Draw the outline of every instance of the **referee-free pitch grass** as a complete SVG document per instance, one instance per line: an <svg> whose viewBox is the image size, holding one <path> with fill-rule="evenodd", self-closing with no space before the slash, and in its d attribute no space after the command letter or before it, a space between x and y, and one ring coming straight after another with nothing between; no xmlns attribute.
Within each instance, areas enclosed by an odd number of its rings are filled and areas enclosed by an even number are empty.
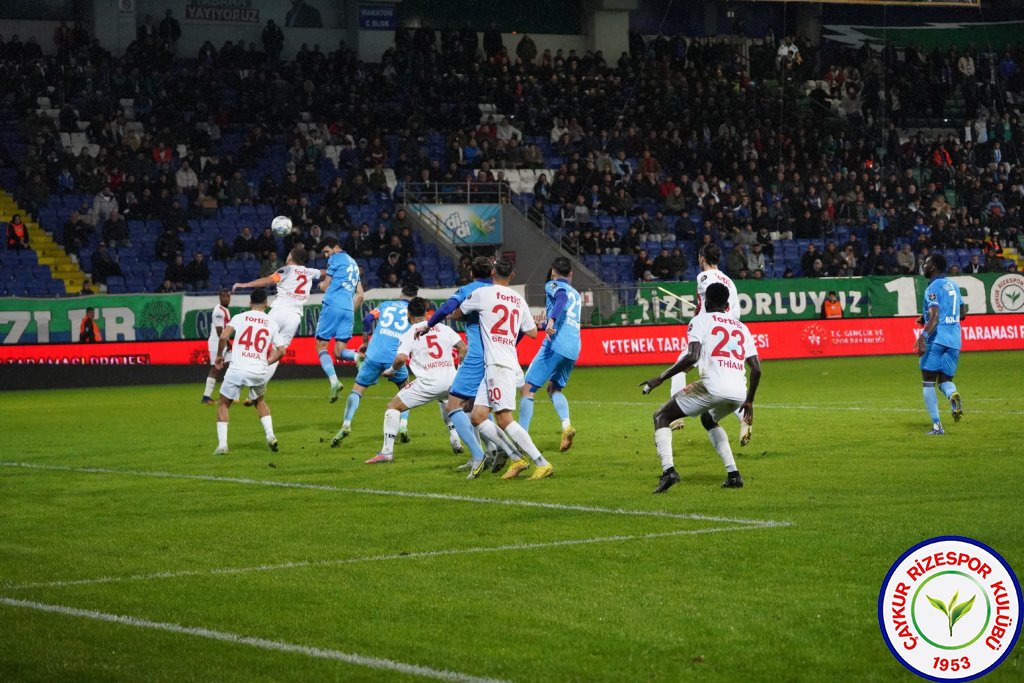
<svg viewBox="0 0 1024 683"><path fill-rule="evenodd" d="M559 425L548 400L539 393L531 432L557 468L554 478L540 481L463 480L434 405L411 413L412 443L398 445L393 465L363 465L378 450L387 385L368 389L350 436L338 450L325 443L340 425L344 402L326 403L327 380L275 381L268 392L281 452L267 451L255 412L237 405L231 411L230 456L215 457L214 409L200 404L202 369L183 370L182 386L0 393L0 678L4 681L350 681L495 679L513 681L916 681L889 653L876 626L877 594L887 569L904 550L928 537L955 534L982 540L1024 572L1021 438L1020 353L964 354L957 381L966 405L963 422L945 418L946 437L928 437L915 358L898 357L765 363L752 444L739 449L737 420L725 419L747 487L722 490L723 468L696 419L675 435L676 463L683 482L661 497L651 494L661 470L653 448L651 413L667 396L667 385L645 398L636 385L658 370L652 367L577 370L567 391L578 436L571 453L559 454ZM1021 681L1024 670L1019 644L987 681Z"/></svg>

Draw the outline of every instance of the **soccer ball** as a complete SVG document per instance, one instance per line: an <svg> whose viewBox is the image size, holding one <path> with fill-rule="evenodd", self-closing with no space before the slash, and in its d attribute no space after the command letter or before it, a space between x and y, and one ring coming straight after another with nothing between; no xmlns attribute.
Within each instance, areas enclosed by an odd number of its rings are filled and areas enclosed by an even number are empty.
<svg viewBox="0 0 1024 683"><path fill-rule="evenodd" d="M280 236L284 236L290 233L292 229L292 222L290 218L286 216L276 216L271 223L271 228L274 234Z"/></svg>

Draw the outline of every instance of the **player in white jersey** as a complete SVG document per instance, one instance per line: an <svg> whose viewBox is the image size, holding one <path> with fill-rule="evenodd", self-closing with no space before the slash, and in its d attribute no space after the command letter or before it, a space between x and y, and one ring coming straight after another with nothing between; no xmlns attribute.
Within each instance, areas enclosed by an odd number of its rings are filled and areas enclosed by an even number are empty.
<svg viewBox="0 0 1024 683"><path fill-rule="evenodd" d="M728 307L727 313L736 320L740 320L741 315L737 290L735 285L731 278L718 269L718 265L721 252L717 244L711 243L703 246L698 254L698 260L701 270L696 279L697 287L697 305L694 315L698 315L701 311L706 297L706 290L711 284L718 283L726 286L729 292ZM741 425L740 445L745 446L749 443L752 435L752 426L744 421L738 413ZM673 377L670 390L673 395L684 389L687 383L685 373L681 373ZM672 429L683 429L684 421L680 419L672 423ZM676 360L681 360L687 351L683 351Z"/></svg>
<svg viewBox="0 0 1024 683"><path fill-rule="evenodd" d="M212 393L216 383L219 371L215 365L216 361L219 339L225 326L231 318L228 307L230 303L231 293L225 289L221 289L219 293L219 304L212 309L211 314L210 332L208 340L209 360L210 366L201 403L206 404L213 404ZM229 355L225 359L225 367L230 363ZM230 350L226 350L225 354L230 354Z"/></svg>
<svg viewBox="0 0 1024 683"><path fill-rule="evenodd" d="M383 426L384 441L381 449L367 464L393 462L394 442L398 435L401 413L434 401L445 401L456 373L455 361L456 351L460 364L466 353L467 346L452 328L443 324L438 324L417 337L416 330L424 325L428 302L420 297L414 297L408 303L407 312L410 328L402 335L393 364L382 372L383 376L390 377L407 365L415 376L414 380L406 385L392 398L385 412ZM449 437L454 447L457 442L461 451L461 444L453 428L449 425Z"/></svg>
<svg viewBox="0 0 1024 683"><path fill-rule="evenodd" d="M286 346L278 326L266 315L267 295L264 289L255 289L250 296L251 310L235 315L225 326L218 344L216 365L219 369L224 366L224 352L233 335L235 340L230 368L226 373L221 388L217 417L218 446L214 454L219 455L228 453L227 441L229 410L233 401L238 400L242 387L250 387L256 394L255 406L265 432L267 443L272 451L278 451L278 442L274 434L269 407L263 397L268 368L283 357Z"/></svg>
<svg viewBox="0 0 1024 683"><path fill-rule="evenodd" d="M728 288L720 283L712 283L706 290L705 309L691 320L688 330L688 348L683 357L669 368L641 385L645 395L668 379L693 367L699 368L700 379L672 397L654 413L655 445L662 464L663 472L654 493L661 493L680 481L673 462L671 422L685 416L699 416L713 446L720 456L727 471L727 478L722 486L728 488L740 488L744 484L736 465L727 435L717 422L724 416L742 408L744 421L752 423L754 397L760 381L761 371L753 338L745 325L728 314ZM746 371L750 367L750 380L748 389Z"/></svg>
<svg viewBox="0 0 1024 683"><path fill-rule="evenodd" d="M514 272L514 266L508 259L500 258L494 265L494 284L474 290L461 305L454 317L476 312L479 316L479 333L483 342L485 374L476 396L471 421L490 441L497 441L486 434L495 427L488 419L493 409L497 424L515 445L530 457L537 467L530 479L540 479L553 475L553 466L539 451L525 428L514 420L512 412L516 408L517 384L521 384L522 372L515 346L521 333L534 338L537 334L536 325L524 300L508 286ZM513 479L530 465L516 454L509 453L512 462L502 479ZM468 479L476 479L485 467L485 461L475 457Z"/></svg>
<svg viewBox="0 0 1024 683"><path fill-rule="evenodd" d="M271 275L248 282L233 284L232 291L247 288L262 288L276 284L277 293L269 314L270 319L278 325L287 348L296 335L302 319L303 307L309 298L314 281L323 278L325 274L322 270L303 266L309 257L305 248L297 246L290 251L284 266ZM251 390L244 405L249 406L255 403L256 396ZM268 383L273 376L280 364L274 364L270 368L267 378Z"/></svg>

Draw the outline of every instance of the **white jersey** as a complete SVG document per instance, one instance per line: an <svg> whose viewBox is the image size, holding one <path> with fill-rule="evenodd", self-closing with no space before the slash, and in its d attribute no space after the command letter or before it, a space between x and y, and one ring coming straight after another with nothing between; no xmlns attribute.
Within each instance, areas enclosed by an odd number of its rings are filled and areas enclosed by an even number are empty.
<svg viewBox="0 0 1024 683"><path fill-rule="evenodd" d="M258 374L266 372L268 365L267 361L273 347L286 346L278 326L265 312L251 310L235 315L228 324L234 331L234 343L232 353L232 369L243 373Z"/></svg>
<svg viewBox="0 0 1024 683"><path fill-rule="evenodd" d="M415 332L423 326L413 326L401 336L397 352L407 356L410 369L417 380L450 387L456 373L453 350L463 340L449 325L437 324L419 338L415 339Z"/></svg>
<svg viewBox="0 0 1024 683"><path fill-rule="evenodd" d="M276 271L271 277L276 283L277 295L272 306L277 307L286 306L300 308L309 299L313 281L319 278L321 273L318 269L309 268L288 264Z"/></svg>
<svg viewBox="0 0 1024 683"><path fill-rule="evenodd" d="M747 387L746 380L745 359L757 356L754 340L746 326L726 313L718 312L710 313L702 311L690 321L688 328L688 343L696 341L701 343L700 357L697 364L700 374L700 379L707 391L714 397L741 401L745 400Z"/></svg>
<svg viewBox="0 0 1024 683"><path fill-rule="evenodd" d="M229 310L225 307L218 304L211 310L211 319L209 340L216 342L219 338L218 328L223 329L231 318Z"/></svg>
<svg viewBox="0 0 1024 683"><path fill-rule="evenodd" d="M513 290L506 286L498 285L490 285L474 290L460 307L464 313L479 312L479 330L484 349L485 364L505 367L511 369L520 368L516 347L519 333L537 329L535 323L525 301Z"/></svg>
<svg viewBox="0 0 1024 683"><path fill-rule="evenodd" d="M698 311L703 312L706 290L711 284L718 283L725 285L729 291L729 298L728 303L729 307L728 314L738 321L741 317L737 290L733 280L718 269L713 268L699 273L696 280L697 284Z"/></svg>

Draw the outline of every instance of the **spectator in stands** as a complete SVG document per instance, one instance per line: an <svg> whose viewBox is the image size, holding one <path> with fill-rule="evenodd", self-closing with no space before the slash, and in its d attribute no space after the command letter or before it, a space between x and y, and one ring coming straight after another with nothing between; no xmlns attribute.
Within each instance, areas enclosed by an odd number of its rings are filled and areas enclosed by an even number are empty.
<svg viewBox="0 0 1024 683"><path fill-rule="evenodd" d="M161 21L158 27L158 35L165 47L173 53L176 49L176 45L182 34L181 28L179 22L173 17L173 13L171 9L167 9L164 17Z"/></svg>
<svg viewBox="0 0 1024 683"><path fill-rule="evenodd" d="M530 38L529 34L524 33L516 48L516 55L521 59L524 64L532 64L538 53L535 42Z"/></svg>
<svg viewBox="0 0 1024 683"><path fill-rule="evenodd" d="M17 251L30 249L30 240L28 228L22 221L20 214L13 214L7 228L7 237L6 242L8 250L13 250Z"/></svg>
<svg viewBox="0 0 1024 683"><path fill-rule="evenodd" d="M209 289L210 281L210 271L203 252L197 251L193 256L192 260L186 267L186 281L190 290L196 292L205 291Z"/></svg>
<svg viewBox="0 0 1024 683"><path fill-rule="evenodd" d="M747 269L752 272L759 270L764 271L766 266L765 256L762 252L762 245L756 242L750 247L750 251L747 256Z"/></svg>
<svg viewBox="0 0 1024 683"><path fill-rule="evenodd" d="M614 228L609 226L601 237L600 242L600 249L602 254L611 255L618 255L621 251L619 244L619 237Z"/></svg>
<svg viewBox="0 0 1024 683"><path fill-rule="evenodd" d="M629 226L629 228L621 237L618 244L621 254L631 255L637 253L641 239L636 224Z"/></svg>
<svg viewBox="0 0 1024 683"><path fill-rule="evenodd" d="M109 246L113 246L118 248L131 246L129 230L126 222L117 209L114 209L103 223L102 232L102 238Z"/></svg>
<svg viewBox="0 0 1024 683"><path fill-rule="evenodd" d="M687 260L685 255L680 247L674 247L670 256L670 263L671 279L678 281L683 280L688 266Z"/></svg>
<svg viewBox="0 0 1024 683"><path fill-rule="evenodd" d="M398 279L403 273L404 267L401 261L401 255L397 252L389 252L386 257L378 268L376 273L382 282L389 280L389 275L394 274Z"/></svg>
<svg viewBox="0 0 1024 683"><path fill-rule="evenodd" d="M408 261L405 266L405 270L400 279L401 284L403 288L410 285L419 288L425 287L424 276L418 270L417 264L413 261Z"/></svg>
<svg viewBox="0 0 1024 683"><path fill-rule="evenodd" d="M22 205L30 212L34 214L42 207L46 205L49 195L49 187L42 179L41 175L37 173L32 176L22 189L20 196Z"/></svg>
<svg viewBox="0 0 1024 683"><path fill-rule="evenodd" d="M180 167L175 174L175 182L178 192L194 197L198 187L199 182L197 174L191 167L188 160L183 160Z"/></svg>
<svg viewBox="0 0 1024 683"><path fill-rule="evenodd" d="M184 291L189 280L188 266L184 262L183 253L179 252L174 255L173 260L168 265L165 271L164 279L170 281L174 291Z"/></svg>
<svg viewBox="0 0 1024 683"><path fill-rule="evenodd" d="M78 256L82 247L88 244L91 233L91 228L81 218L80 214L77 210L73 210L67 221L66 220L62 228L62 242L65 252L70 255Z"/></svg>
<svg viewBox="0 0 1024 683"><path fill-rule="evenodd" d="M282 267L282 264L276 251L270 251L265 257L261 259L260 273L260 277L268 277Z"/></svg>
<svg viewBox="0 0 1024 683"><path fill-rule="evenodd" d="M175 255L184 249L184 245L177 232L169 228L165 228L163 233L159 236L155 244L155 256L161 261L168 264L172 263Z"/></svg>
<svg viewBox="0 0 1024 683"><path fill-rule="evenodd" d="M261 261L267 260L271 254L277 254L278 245L275 236L269 226L264 228L260 235L256 241L256 254Z"/></svg>
<svg viewBox="0 0 1024 683"><path fill-rule="evenodd" d="M669 250L665 248L661 248L658 256L654 259L651 271L655 278L659 280L666 281L673 279L673 262Z"/></svg>
<svg viewBox="0 0 1024 683"><path fill-rule="evenodd" d="M601 247L600 235L588 224L583 226L578 239L578 245L579 253L587 255L600 255Z"/></svg>
<svg viewBox="0 0 1024 683"><path fill-rule="evenodd" d="M905 243L897 254L896 259L900 274L913 274L915 270L915 266L916 262L914 254L909 243Z"/></svg>
<svg viewBox="0 0 1024 683"><path fill-rule="evenodd" d="M91 281L88 279L84 279L80 292L80 296L86 296L96 294L92 287Z"/></svg>
<svg viewBox="0 0 1024 683"><path fill-rule="evenodd" d="M106 242L100 242L92 257L90 273L93 281L105 287L110 276L122 276L122 269L116 260L110 254Z"/></svg>
<svg viewBox="0 0 1024 683"><path fill-rule="evenodd" d="M210 259L214 261L225 262L231 259L232 255L231 248L222 237L218 237L215 241L211 249Z"/></svg>
<svg viewBox="0 0 1024 683"><path fill-rule="evenodd" d="M172 282L168 279L164 279L158 287L154 291L154 293L173 293L176 291L174 286Z"/></svg>
<svg viewBox="0 0 1024 683"><path fill-rule="evenodd" d="M822 260L819 258L815 258L811 264L809 270L803 273L803 277L819 278L827 275L823 268Z"/></svg>
<svg viewBox="0 0 1024 683"><path fill-rule="evenodd" d="M235 239L232 246L232 251L236 259L243 261L256 260L259 249L258 244L249 226L243 226L239 234Z"/></svg>
<svg viewBox="0 0 1024 683"><path fill-rule="evenodd" d="M633 272L634 280L639 281L653 278L654 261L650 258L645 250L641 249L634 260L633 267Z"/></svg>
<svg viewBox="0 0 1024 683"><path fill-rule="evenodd" d="M98 325L95 319L95 309L92 307L87 307L85 314L80 323L79 343L96 343L102 341L102 336Z"/></svg>
<svg viewBox="0 0 1024 683"><path fill-rule="evenodd" d="M742 244L735 244L726 259L726 268L730 275L734 275L738 274L740 270L747 270L747 255Z"/></svg>
<svg viewBox="0 0 1024 683"><path fill-rule="evenodd" d="M812 267L815 260L820 260L820 253L818 253L816 245L814 243L810 243L805 252L801 257L801 271L805 276L812 271Z"/></svg>
<svg viewBox="0 0 1024 683"><path fill-rule="evenodd" d="M111 213L119 209L119 205L118 201L109 185L106 185L94 198L91 213L91 221L93 226L99 226L109 217Z"/></svg>
<svg viewBox="0 0 1024 683"><path fill-rule="evenodd" d="M974 274L986 272L985 268L980 259L980 255L976 254L972 254L967 265L964 267L963 272L966 274Z"/></svg>

